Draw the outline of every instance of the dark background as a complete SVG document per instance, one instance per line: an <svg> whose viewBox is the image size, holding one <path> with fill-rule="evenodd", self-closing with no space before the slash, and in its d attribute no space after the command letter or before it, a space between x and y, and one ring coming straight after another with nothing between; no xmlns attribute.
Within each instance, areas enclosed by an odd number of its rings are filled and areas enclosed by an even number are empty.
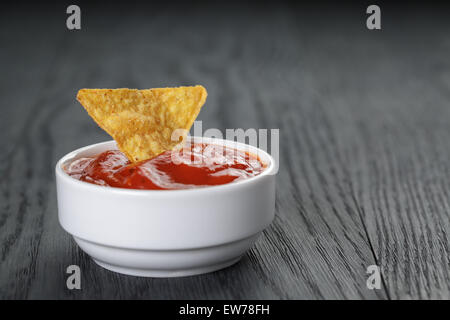
<svg viewBox="0 0 450 320"><path fill-rule="evenodd" d="M0 16L0 298L155 298L200 299L204 298L345 299L448 299L450 295L450 196L450 10L444 3L416 2L379 3L382 13L382 30L371 31L366 28L366 8L372 2L169 2L69 2L41 3L16 2L12 5L2 5ZM241 262L227 269L202 276L174 279L149 279L124 276L101 269L81 251L59 225L57 217L54 171L55 162L65 154L79 147L110 139L89 117L75 99L77 90L84 87L124 87L149 88L201 84L208 89L208 100L199 117L205 128L280 128L280 169L277 179L276 219ZM70 4L79 4L82 12L82 31L66 30L66 7ZM66 290L66 267L73 264L80 265L82 272L82 291ZM382 289L368 291L366 267L379 264L382 272Z"/></svg>

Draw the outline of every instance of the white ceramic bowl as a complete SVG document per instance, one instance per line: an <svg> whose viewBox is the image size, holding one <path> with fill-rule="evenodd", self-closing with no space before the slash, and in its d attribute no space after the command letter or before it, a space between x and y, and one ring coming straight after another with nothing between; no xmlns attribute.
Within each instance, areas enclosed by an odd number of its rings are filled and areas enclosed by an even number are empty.
<svg viewBox="0 0 450 320"><path fill-rule="evenodd" d="M59 160L56 166L56 175L59 221L63 228L74 237L76 243L102 267L120 273L138 276L159 277L170 277L185 276L210 272L232 265L252 246L261 231L269 225L274 218L275 190L274 160L270 155L260 149L231 141L193 137L194 142L200 139L207 143L223 143L227 146L241 150L247 150L257 155L268 166L260 175L244 180L223 185L181 190L136 190L99 186L74 179L63 171L63 165L77 158L96 155L104 151L118 148L114 141L96 144L73 151Z"/></svg>

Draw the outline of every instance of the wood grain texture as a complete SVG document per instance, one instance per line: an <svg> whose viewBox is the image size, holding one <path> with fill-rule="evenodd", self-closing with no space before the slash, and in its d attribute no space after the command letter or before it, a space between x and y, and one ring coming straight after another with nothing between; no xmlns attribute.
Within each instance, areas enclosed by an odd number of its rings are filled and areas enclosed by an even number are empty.
<svg viewBox="0 0 450 320"><path fill-rule="evenodd" d="M429 13L421 24L411 28L407 21L416 21L414 15L402 16L401 24L388 14L383 32L373 33L366 30L362 17L363 7L355 7L345 13L284 4L259 6L232 3L223 5L141 8L125 8L121 5L83 11L83 30L68 32L64 25L64 5L45 12L45 18L12 8L1 13L0 30L2 73L0 80L1 133L0 148L0 298L123 299L387 299L450 298L449 203L450 116L449 101L450 77L448 23L440 16ZM221 271L201 276L175 279L151 279L123 276L101 269L79 249L58 224L53 169L57 160L72 149L109 139L94 123L75 100L77 89L84 87L125 87L148 88L202 83L208 90L208 100L200 115L204 128L280 128L280 170L277 177L276 218L251 251L236 265ZM82 291L66 290L66 266L78 264L82 271ZM381 290L368 290L366 286L366 267L375 264L381 266L383 282Z"/></svg>

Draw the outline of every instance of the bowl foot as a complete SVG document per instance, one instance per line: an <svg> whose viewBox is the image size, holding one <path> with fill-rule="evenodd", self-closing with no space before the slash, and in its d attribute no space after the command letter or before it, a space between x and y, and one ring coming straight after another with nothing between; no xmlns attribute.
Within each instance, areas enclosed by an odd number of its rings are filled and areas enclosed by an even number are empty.
<svg viewBox="0 0 450 320"><path fill-rule="evenodd" d="M217 264L187 269L171 270L147 269L141 269L125 267L110 264L97 260L93 259L95 263L104 268L111 271L127 275L142 277L166 278L173 277L183 277L213 272L230 266L238 262L241 258L241 255L239 257L223 262Z"/></svg>
<svg viewBox="0 0 450 320"><path fill-rule="evenodd" d="M215 271L229 266L237 262L253 244L257 240L258 233L247 238L228 243L212 246L174 250L131 249L127 248L119 248L95 243L75 237L74 238L79 247L90 256L97 264L106 269L116 272L129 275L145 277L180 277L201 274Z"/></svg>

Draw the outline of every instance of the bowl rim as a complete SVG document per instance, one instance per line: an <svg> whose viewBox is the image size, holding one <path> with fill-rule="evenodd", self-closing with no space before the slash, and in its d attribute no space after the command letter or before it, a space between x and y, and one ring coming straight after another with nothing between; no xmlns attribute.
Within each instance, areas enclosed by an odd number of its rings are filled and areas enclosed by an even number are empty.
<svg viewBox="0 0 450 320"><path fill-rule="evenodd" d="M103 192L116 193L126 195L154 195L167 196L176 193L187 193L187 194L212 191L223 191L243 187L256 182L270 175L275 175L275 161L269 153L261 149L251 145L230 140L224 139L196 136L187 136L188 141L195 141L200 140L207 143L216 144L224 143L225 146L231 146L239 150L244 149L266 159L261 159L267 166L265 170L258 175L245 179L220 185L204 186L196 188L182 189L159 190L137 189L132 189L98 185L79 180L72 177L66 173L62 166L70 160L75 160L79 154L102 145L112 144L116 146L116 142L112 140L97 143L79 148L68 153L59 159L56 164L55 170L56 178L60 178L65 182L84 188L88 188L96 192Z"/></svg>

